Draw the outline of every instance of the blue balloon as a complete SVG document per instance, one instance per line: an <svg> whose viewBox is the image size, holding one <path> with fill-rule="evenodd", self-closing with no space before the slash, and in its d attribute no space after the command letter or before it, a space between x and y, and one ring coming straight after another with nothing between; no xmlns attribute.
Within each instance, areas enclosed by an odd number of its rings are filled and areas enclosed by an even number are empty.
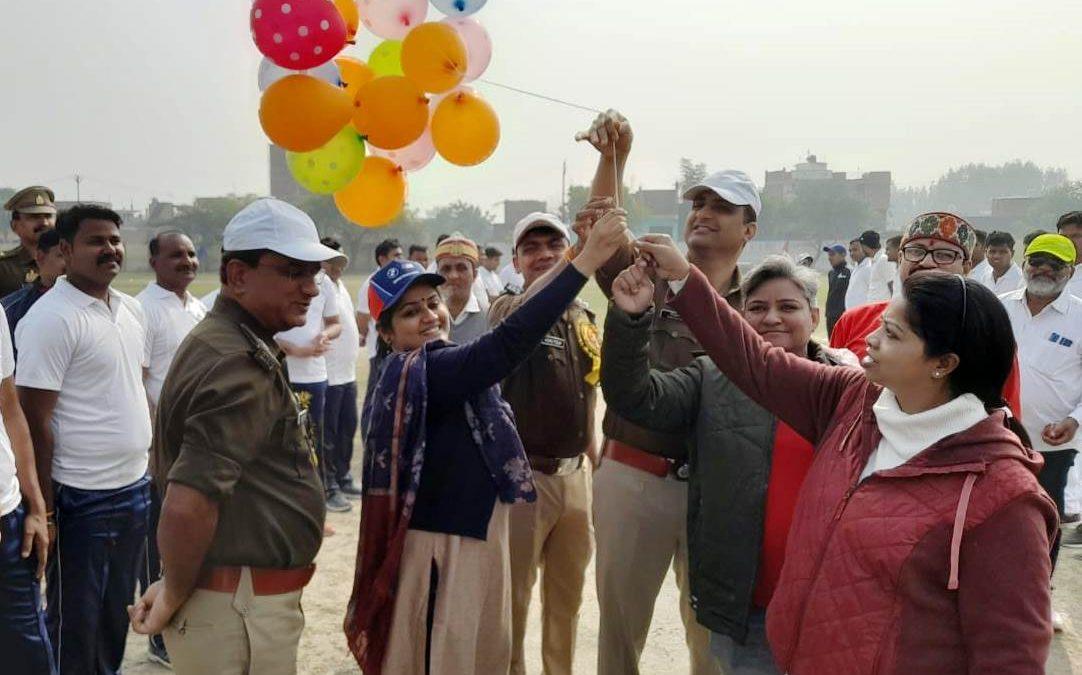
<svg viewBox="0 0 1082 675"><path fill-rule="evenodd" d="M459 17L472 15L478 11L486 4L487 0L431 0L434 7L445 15L453 17Z"/></svg>

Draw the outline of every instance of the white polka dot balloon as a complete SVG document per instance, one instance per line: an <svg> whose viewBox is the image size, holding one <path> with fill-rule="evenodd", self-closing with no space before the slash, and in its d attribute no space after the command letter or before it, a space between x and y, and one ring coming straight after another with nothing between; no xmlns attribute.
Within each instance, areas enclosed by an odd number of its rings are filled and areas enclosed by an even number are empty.
<svg viewBox="0 0 1082 675"><path fill-rule="evenodd" d="M279 66L292 70L304 70L314 68L327 62L342 50L346 43L347 28L345 22L334 3L327 0L255 0L250 11L250 25L256 46L266 57Z"/></svg>

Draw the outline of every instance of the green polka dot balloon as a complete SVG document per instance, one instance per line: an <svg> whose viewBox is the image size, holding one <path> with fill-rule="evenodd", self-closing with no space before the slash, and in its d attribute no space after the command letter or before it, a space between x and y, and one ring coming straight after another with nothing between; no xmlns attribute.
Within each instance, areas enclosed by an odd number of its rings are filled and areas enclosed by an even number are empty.
<svg viewBox="0 0 1082 675"><path fill-rule="evenodd" d="M318 194L331 194L338 191L350 183L359 172L365 158L365 144L362 138L351 125L347 125L322 147L308 152L287 152L287 165L296 182L309 191Z"/></svg>

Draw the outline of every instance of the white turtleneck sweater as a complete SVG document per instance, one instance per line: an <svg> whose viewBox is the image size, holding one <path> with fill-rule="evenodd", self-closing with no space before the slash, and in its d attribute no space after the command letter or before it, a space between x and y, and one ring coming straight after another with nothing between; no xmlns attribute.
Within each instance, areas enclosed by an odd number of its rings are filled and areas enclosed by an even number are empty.
<svg viewBox="0 0 1082 675"><path fill-rule="evenodd" d="M946 437L966 430L989 416L982 402L974 394L964 394L944 404L923 412L910 415L901 410L893 393L885 388L872 408L883 438L871 456L861 475L861 480L875 472L893 469L907 462L921 452Z"/></svg>

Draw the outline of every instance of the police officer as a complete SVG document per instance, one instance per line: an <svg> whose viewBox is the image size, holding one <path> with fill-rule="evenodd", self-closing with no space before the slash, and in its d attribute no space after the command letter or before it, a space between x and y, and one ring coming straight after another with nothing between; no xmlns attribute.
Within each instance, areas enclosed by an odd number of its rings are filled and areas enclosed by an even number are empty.
<svg viewBox="0 0 1082 675"><path fill-rule="evenodd" d="M158 535L163 575L130 610L135 631L144 634L162 633L175 671L182 674L241 672L276 674L295 673L298 644L304 623L300 595L314 572L313 561L321 544L325 513L323 491L307 426L307 414L292 391L274 334L305 323L308 305L319 291L316 281L322 263L341 254L321 244L313 221L299 209L278 200L260 199L239 212L223 231L222 290L212 310L181 344L161 392L154 436L155 484L165 489Z"/></svg>
<svg viewBox="0 0 1082 675"><path fill-rule="evenodd" d="M529 603L539 566L542 570L542 652L545 674L570 673L586 568L593 552L593 530L591 520L591 486L587 455L595 452L594 414L600 365L600 348L593 314L576 300L542 340L540 346L503 384L503 395L513 408L518 429L534 474L538 501L511 509L510 542L513 648L511 674L525 673L523 647ZM501 295L490 307L490 321L497 324L525 301L530 285L570 251L568 229L553 215L531 212L514 228L514 263L525 279L526 295Z"/></svg>
<svg viewBox="0 0 1082 675"><path fill-rule="evenodd" d="M43 186L31 186L16 192L4 205L4 209L11 212L11 227L20 240L19 246L0 254L0 298L9 295L37 277L37 271L34 259L38 238L45 231L55 226L57 210L54 204L55 197L53 191Z"/></svg>
<svg viewBox="0 0 1082 675"><path fill-rule="evenodd" d="M36 250L34 255L37 274L35 279L18 290L0 299L5 311L11 333L13 336L17 325L35 303L53 286L57 279L65 273L65 261L61 251L59 232L55 228L43 232L38 239Z"/></svg>

